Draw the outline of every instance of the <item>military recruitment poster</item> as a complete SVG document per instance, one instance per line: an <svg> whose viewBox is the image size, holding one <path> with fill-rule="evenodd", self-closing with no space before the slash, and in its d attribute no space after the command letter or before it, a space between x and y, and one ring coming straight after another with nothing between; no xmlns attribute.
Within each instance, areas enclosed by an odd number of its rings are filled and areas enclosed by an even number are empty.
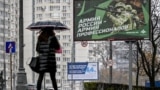
<svg viewBox="0 0 160 90"><path fill-rule="evenodd" d="M149 18L150 6L150 0L74 0L74 41L81 41L104 40L112 39L117 40L128 40L133 39L131 40L140 39L149 39L150 17Z"/></svg>

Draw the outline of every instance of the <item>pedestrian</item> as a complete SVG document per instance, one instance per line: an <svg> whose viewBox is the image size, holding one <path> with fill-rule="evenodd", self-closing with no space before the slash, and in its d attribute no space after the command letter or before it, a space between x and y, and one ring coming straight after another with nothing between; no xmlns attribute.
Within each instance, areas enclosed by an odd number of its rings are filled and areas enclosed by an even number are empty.
<svg viewBox="0 0 160 90"><path fill-rule="evenodd" d="M56 77L56 63L55 50L58 50L60 47L60 45L56 37L54 32L52 31L54 30L48 30L45 28L46 29L42 29L40 35L38 37L37 43L36 50L39 55L39 75L37 83L37 90L41 90L42 81L45 73L49 73L50 74L51 82L52 80L52 85L54 89L54 90L58 90L57 86Z"/></svg>

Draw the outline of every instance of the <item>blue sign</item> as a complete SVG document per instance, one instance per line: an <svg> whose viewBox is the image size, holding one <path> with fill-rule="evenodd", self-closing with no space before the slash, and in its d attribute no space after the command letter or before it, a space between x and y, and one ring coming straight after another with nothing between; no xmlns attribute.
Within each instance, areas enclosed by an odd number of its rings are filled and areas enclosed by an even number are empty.
<svg viewBox="0 0 160 90"><path fill-rule="evenodd" d="M85 74L88 64L89 63L83 62L85 63L81 62L83 63L68 63L68 74Z"/></svg>
<svg viewBox="0 0 160 90"><path fill-rule="evenodd" d="M15 53L16 49L15 42L13 41L9 41L7 42L6 43L6 53Z"/></svg>
<svg viewBox="0 0 160 90"><path fill-rule="evenodd" d="M160 81L155 81L155 87L160 87ZM150 87L150 82L148 81L145 82L145 87Z"/></svg>
<svg viewBox="0 0 160 90"><path fill-rule="evenodd" d="M85 79L89 80L98 79L98 63L96 62L76 62L72 63L73 62L69 63L68 62L67 68L68 72L67 70L68 74L67 72L68 76L68 79L71 80L87 80Z"/></svg>

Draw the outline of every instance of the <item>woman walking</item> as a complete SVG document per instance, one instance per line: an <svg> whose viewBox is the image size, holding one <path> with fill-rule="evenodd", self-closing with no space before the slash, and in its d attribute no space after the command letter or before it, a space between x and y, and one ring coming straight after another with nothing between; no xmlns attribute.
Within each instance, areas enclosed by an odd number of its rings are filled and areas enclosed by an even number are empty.
<svg viewBox="0 0 160 90"><path fill-rule="evenodd" d="M37 83L37 90L41 90L42 81L45 73L49 73L51 78L53 88L55 89L53 90L58 90L56 80L56 63L55 50L61 49L60 48L60 46L58 41L56 37L54 32L51 30L43 29L38 38L36 49L37 53L38 51L39 57L39 75Z"/></svg>

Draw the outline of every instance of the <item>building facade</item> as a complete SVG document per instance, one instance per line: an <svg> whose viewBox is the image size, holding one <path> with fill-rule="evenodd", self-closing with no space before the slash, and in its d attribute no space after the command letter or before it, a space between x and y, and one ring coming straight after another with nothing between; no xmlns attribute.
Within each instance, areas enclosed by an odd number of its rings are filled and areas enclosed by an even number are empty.
<svg viewBox="0 0 160 90"><path fill-rule="evenodd" d="M19 16L18 17L19 13L18 14L19 6L17 0L0 0L0 71L3 72L3 79L5 79L6 80L4 88L10 89L11 88L15 88L16 84L16 75L18 68L18 51L16 46L16 52L11 54L10 53L6 53L6 42L14 41L17 47L18 43L18 34L19 26L18 28Z"/></svg>

